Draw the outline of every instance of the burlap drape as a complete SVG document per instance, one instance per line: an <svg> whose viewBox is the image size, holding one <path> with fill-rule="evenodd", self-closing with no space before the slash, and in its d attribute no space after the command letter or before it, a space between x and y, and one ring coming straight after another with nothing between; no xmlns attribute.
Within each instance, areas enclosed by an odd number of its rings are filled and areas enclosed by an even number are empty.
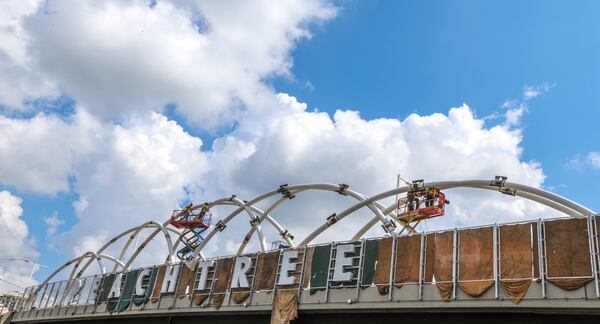
<svg viewBox="0 0 600 324"><path fill-rule="evenodd" d="M212 301L214 309L219 309L224 301L225 294L229 286L231 273L233 266L235 258L233 256L228 258L224 258L217 261L216 275L215 282L212 292Z"/></svg>
<svg viewBox="0 0 600 324"><path fill-rule="evenodd" d="M378 249L378 240L374 239L370 240L367 240L364 245L365 249L362 267L361 282L361 287L363 288L371 286L375 273L375 269L377 261Z"/></svg>
<svg viewBox="0 0 600 324"><path fill-rule="evenodd" d="M412 235L408 236L397 237L396 244L396 258L394 282L395 286L399 288L404 283L410 282L411 283L419 283L420 264L421 235Z"/></svg>
<svg viewBox="0 0 600 324"><path fill-rule="evenodd" d="M563 220L545 221L546 262L548 267L547 271L548 281L565 290L574 290L584 286L587 283L593 280L592 276L587 226L587 219L567 219Z"/></svg>
<svg viewBox="0 0 600 324"><path fill-rule="evenodd" d="M500 254L500 283L505 293L514 303L518 304L526 293L532 281L532 273L534 262L532 254L532 224L517 224L513 225L502 225L499 230L500 244L499 250ZM536 242L538 237L534 237Z"/></svg>
<svg viewBox="0 0 600 324"><path fill-rule="evenodd" d="M307 247L304 259L305 259L304 270L302 280L302 288L306 288L309 287L311 275L312 267L312 262L314 251L314 247Z"/></svg>
<svg viewBox="0 0 600 324"><path fill-rule="evenodd" d="M291 320L298 318L297 295L297 290L276 290L273 303L272 310L271 324L289 324Z"/></svg>
<svg viewBox="0 0 600 324"><path fill-rule="evenodd" d="M389 292L390 274L392 251L392 247L393 239L390 237L379 239L378 244L378 248L377 259L374 277L373 281L377 287L378 290L381 295L385 295Z"/></svg>
<svg viewBox="0 0 600 324"><path fill-rule="evenodd" d="M493 227L461 230L459 234L460 239L459 250L459 287L469 295L475 297L479 297L494 285L493 256Z"/></svg>
<svg viewBox="0 0 600 324"><path fill-rule="evenodd" d="M434 258L433 267L433 272L436 283L436 286L441 296L445 301L449 301L452 295L453 286L453 239L454 233L450 231L448 232L435 233L433 237L434 247L433 260Z"/></svg>
<svg viewBox="0 0 600 324"><path fill-rule="evenodd" d="M192 293L196 277L197 271L197 264L192 269L187 266L181 266L181 271L177 285L177 289L176 293L177 297L181 299L188 295Z"/></svg>
<svg viewBox="0 0 600 324"><path fill-rule="evenodd" d="M250 295L250 291L253 284L254 283L249 280L249 287L247 287L231 288L231 299L234 303L239 304L243 303ZM256 266L256 254L249 254L251 255L246 255L251 259L254 264L250 268L248 274L252 274L253 272L253 267ZM255 278L252 279L255 280Z"/></svg>
<svg viewBox="0 0 600 324"><path fill-rule="evenodd" d="M314 249L311 267L310 290L311 295L315 294L318 290L325 290L327 284L331 250L332 246L330 244L326 245L315 246Z"/></svg>
<svg viewBox="0 0 600 324"><path fill-rule="evenodd" d="M255 283L255 291L259 291L264 290L271 292L273 289L275 283L277 272L278 263L279 261L280 251L269 252L260 254L258 258L256 274Z"/></svg>
<svg viewBox="0 0 600 324"><path fill-rule="evenodd" d="M166 266L160 266L159 268L158 266L158 271L156 277L154 288L152 293L151 302L154 303L158 302L159 299L162 286L166 272Z"/></svg>

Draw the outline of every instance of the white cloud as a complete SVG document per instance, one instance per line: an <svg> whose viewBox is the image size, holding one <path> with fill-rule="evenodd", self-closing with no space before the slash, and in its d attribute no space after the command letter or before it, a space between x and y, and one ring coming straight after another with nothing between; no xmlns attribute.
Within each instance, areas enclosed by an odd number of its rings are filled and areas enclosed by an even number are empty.
<svg viewBox="0 0 600 324"><path fill-rule="evenodd" d="M533 86L526 85L524 88L523 93L523 100L526 101L530 100L543 94L548 92L556 86L555 84L551 84L551 83L546 82L544 83L539 85Z"/></svg>
<svg viewBox="0 0 600 324"><path fill-rule="evenodd" d="M587 156L587 160L593 168L598 169L600 169L600 152L589 152Z"/></svg>
<svg viewBox="0 0 600 324"><path fill-rule="evenodd" d="M545 83L534 86L525 85L522 94L522 99L521 101L513 99L506 100L501 106L507 110L504 114L504 125L507 127L514 127L519 126L524 115L528 110L529 101L543 94L548 92L555 87L555 84Z"/></svg>
<svg viewBox="0 0 600 324"><path fill-rule="evenodd" d="M71 190L80 197L73 205L79 221L69 232L57 234L58 247L75 254L97 249L115 234L149 220L165 220L180 199L189 198L199 202L236 194L244 200L285 183L327 182L348 184L367 195L393 188L397 172L407 179L490 179L496 174L508 175L510 180L540 187L545 176L538 162L521 160L521 132L516 128L524 110L520 105L509 107L505 124L488 128L466 105L427 116L414 114L402 119L385 118L365 120L356 111L338 111L333 115L308 109L308 105L287 94L276 94L263 80L273 75L289 75L292 59L288 54L298 40L310 36L306 23L327 20L336 10L320 1L238 2L225 6L220 2L159 2L153 7L142 1L89 3L83 2L47 1L42 12L24 18L31 59L23 64L59 85L80 104L73 115L65 119L41 113L30 119L0 118L0 183L47 194ZM447 194L452 201L448 216L430 224L431 228L529 218L549 215L541 207L494 193L476 193L456 189ZM326 217L353 202L336 194L311 194L293 199L275 214L299 238L322 223ZM158 112L165 103L177 103L179 112L205 130L235 121L235 130L216 139L211 150L200 151L203 143ZM248 228L247 217L233 222L209 248L210 254L232 253ZM323 239L349 238L371 215L363 211L339 223ZM162 262L165 256L157 242L144 262ZM223 217L230 209L218 209L215 218ZM533 98L533 92L525 91L523 101Z"/></svg>
<svg viewBox="0 0 600 324"><path fill-rule="evenodd" d="M261 81L274 75L290 75L291 60L289 53L297 40L310 37L307 24L321 22L335 15L336 8L320 0L292 1L215 2L193 1L158 1L156 5L150 7L147 1L106 1L98 3L48 0L36 11L35 5L18 12L17 19L3 18L15 27L9 31L9 39L14 39L17 44L5 50L10 56L7 62L0 61L0 71L6 70L18 78L36 80L38 92L31 92L35 87L21 86L22 82L0 83L0 93L13 94L0 99L7 106L17 106L25 97L56 96L53 86L41 87L45 83L53 83L96 115L120 121L128 112L161 111L164 105L174 103L177 107L177 111L201 128L213 130L218 126L235 122L248 106L258 109L274 108L273 90ZM11 68L16 59L20 62L18 71Z"/></svg>
<svg viewBox="0 0 600 324"><path fill-rule="evenodd" d="M58 213L55 211L49 216L44 217L44 222L47 226L46 235L48 238L52 238L57 232L59 227L65 223L64 219L59 218Z"/></svg>
<svg viewBox="0 0 600 324"><path fill-rule="evenodd" d="M69 190L68 178L71 174L73 161L75 157L89 152L94 149L95 134L100 126L83 110L65 121L55 115L39 114L30 119L14 119L0 116L0 183L47 194L53 194L59 191L65 191Z"/></svg>
<svg viewBox="0 0 600 324"><path fill-rule="evenodd" d="M23 211L20 198L13 195L8 191L0 191L0 255L3 258L37 258L37 253L34 248L34 243L29 237L29 232L27 224L21 218ZM26 277L31 269L31 264L19 261L13 262L4 262L0 263L0 294L10 290L14 290L18 289L14 284L22 287L27 285Z"/></svg>

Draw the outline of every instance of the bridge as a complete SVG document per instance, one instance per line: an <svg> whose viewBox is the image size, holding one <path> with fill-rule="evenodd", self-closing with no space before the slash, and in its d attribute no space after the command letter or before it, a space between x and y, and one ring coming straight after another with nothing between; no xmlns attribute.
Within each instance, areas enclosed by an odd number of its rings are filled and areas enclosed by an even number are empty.
<svg viewBox="0 0 600 324"><path fill-rule="evenodd" d="M446 181L423 183L423 188L492 190L537 202L563 213L566 217L417 233L414 224L403 222L397 204L387 205L381 203L387 198L411 192L411 186L400 187L369 197L352 190L346 185L322 184L286 185L247 201L231 196L190 208L196 210L221 206L236 206L235 210L220 220L198 243L187 258L179 261L176 252L186 241L186 230L173 227L169 220L162 222L151 221L127 230L111 239L97 251L89 251L59 267L41 285L26 288L23 301L10 321L17 323L63 321L184 322L202 320L214 322L265 322L272 317L275 323L285 323L299 314L298 323L342 322L351 323L372 320L392 320L400 316L405 320L463 322L468 318L495 320L526 319L530 321L558 321L567 316L571 320L598 320L592 316L600 314L600 297L598 243L598 216L593 210L550 192L507 181L503 176L490 180ZM278 222L275 212L278 207L298 195L310 191L330 192L356 201L344 210L327 216L322 224L296 244L293 233ZM250 228L240 236L240 244L236 255L208 258L201 252L212 239L227 229L227 224L236 217L250 217ZM320 235L363 207L372 215L356 233L349 233L347 240L322 244L310 244ZM164 264L135 269L131 266L152 239L163 237L167 250ZM270 250L262 228L266 224L273 226L286 245L278 249ZM128 258L127 251L143 230L152 231ZM386 234L382 237L364 238L365 233L378 223ZM247 244L255 234L260 241L260 251L246 251ZM117 256L109 255L105 252L120 241L123 246ZM97 275L85 276L94 262L98 267ZM268 201L265 210L258 207ZM65 279L56 281L61 273Z"/></svg>

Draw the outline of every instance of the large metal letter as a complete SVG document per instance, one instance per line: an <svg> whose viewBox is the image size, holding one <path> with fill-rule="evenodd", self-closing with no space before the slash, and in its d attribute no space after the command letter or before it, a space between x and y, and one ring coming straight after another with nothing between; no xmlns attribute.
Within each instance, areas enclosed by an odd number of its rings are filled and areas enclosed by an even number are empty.
<svg viewBox="0 0 600 324"><path fill-rule="evenodd" d="M148 287L144 288L143 285L143 279L146 277L151 275L153 269L147 268L141 270L140 271L136 280L135 289L135 296L146 296L146 291L150 288Z"/></svg>
<svg viewBox="0 0 600 324"><path fill-rule="evenodd" d="M171 265L167 267L161 289L161 293L170 293L175 291L176 284L181 266L183 265L181 264L177 264L175 265Z"/></svg>
<svg viewBox="0 0 600 324"><path fill-rule="evenodd" d="M121 293L121 288L123 273L119 273L115 275L111 288L108 295L108 298L116 298L120 297Z"/></svg>
<svg viewBox="0 0 600 324"><path fill-rule="evenodd" d="M334 271L332 281L348 281L352 280L352 272L344 272L343 266L350 266L352 263L352 258L346 257L346 253L354 252L354 244L346 244L342 245L337 245Z"/></svg>
<svg viewBox="0 0 600 324"><path fill-rule="evenodd" d="M233 275L231 288L248 288L249 285L246 274L251 268L251 259L247 256L240 256L236 258Z"/></svg>
<svg viewBox="0 0 600 324"><path fill-rule="evenodd" d="M198 264L198 268L199 280L197 285L198 286L193 288L196 290L205 290L206 288L206 283L208 275L208 271L209 267L213 267L216 261L212 260L208 260L206 261L200 261Z"/></svg>
<svg viewBox="0 0 600 324"><path fill-rule="evenodd" d="M281 268L278 281L278 285L289 285L294 284L295 277L289 275L289 271L292 271L296 269L296 264L290 261L298 257L298 250L292 250L290 251L285 251L282 256Z"/></svg>

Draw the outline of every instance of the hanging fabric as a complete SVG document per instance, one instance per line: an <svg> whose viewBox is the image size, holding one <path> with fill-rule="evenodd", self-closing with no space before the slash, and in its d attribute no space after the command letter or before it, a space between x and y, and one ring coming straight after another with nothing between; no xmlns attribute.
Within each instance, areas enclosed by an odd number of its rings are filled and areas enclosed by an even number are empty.
<svg viewBox="0 0 600 324"><path fill-rule="evenodd" d="M493 227L483 227L485 228L467 229L459 231L459 287L468 294L473 297L478 297L485 293L488 289L494 285L493 246Z"/></svg>
<svg viewBox="0 0 600 324"><path fill-rule="evenodd" d="M298 302L297 297L298 295L296 290L276 290L273 303L272 308L271 324L289 324L290 322L298 317Z"/></svg>
<svg viewBox="0 0 600 324"><path fill-rule="evenodd" d="M433 237L434 245L434 254L433 277L435 278L436 286L443 300L449 301L452 296L452 292L454 288L453 279L453 264L454 260L453 255L453 250L454 234L451 230L447 232L435 233Z"/></svg>
<svg viewBox="0 0 600 324"><path fill-rule="evenodd" d="M582 287L593 279L590 260L590 252L587 225L587 219L565 219L545 222L546 262L548 267L547 272L548 281L561 288L567 290L574 290Z"/></svg>
<svg viewBox="0 0 600 324"><path fill-rule="evenodd" d="M420 265L421 235L412 235L410 236L402 236L397 238L396 243L396 255L395 268L394 285L399 288L402 287L402 283L419 283Z"/></svg>
<svg viewBox="0 0 600 324"><path fill-rule="evenodd" d="M186 266L181 267L180 272L179 280L178 281L176 294L179 299L181 299L187 296L192 294L197 272L197 263L195 263L191 268L186 265Z"/></svg>
<svg viewBox="0 0 600 324"><path fill-rule="evenodd" d="M378 244L378 248L376 265L375 272L373 280L380 294L383 295L387 294L389 292L390 276L392 249L393 238L389 237L379 239Z"/></svg>
<svg viewBox="0 0 600 324"><path fill-rule="evenodd" d="M273 289L275 282L277 273L277 269L280 255L280 250L265 253L261 253L258 258L256 274L255 283L255 291L266 291L270 293Z"/></svg>
<svg viewBox="0 0 600 324"><path fill-rule="evenodd" d="M532 224L528 223L526 224L502 225L499 229L499 238L500 244L499 248L500 260L500 283L505 293L514 303L518 304L525 295L531 283L533 275L533 257ZM535 237L536 242L538 237Z"/></svg>
<svg viewBox="0 0 600 324"><path fill-rule="evenodd" d="M166 272L166 266L163 265L158 267L155 283L151 299L150 299L152 303L155 303L159 301L161 292L162 286Z"/></svg>
<svg viewBox="0 0 600 324"><path fill-rule="evenodd" d="M235 259L233 256L228 258L222 258L217 261L216 275L215 282L212 292L212 301L214 309L219 309L223 303L225 295L229 286L230 278Z"/></svg>

